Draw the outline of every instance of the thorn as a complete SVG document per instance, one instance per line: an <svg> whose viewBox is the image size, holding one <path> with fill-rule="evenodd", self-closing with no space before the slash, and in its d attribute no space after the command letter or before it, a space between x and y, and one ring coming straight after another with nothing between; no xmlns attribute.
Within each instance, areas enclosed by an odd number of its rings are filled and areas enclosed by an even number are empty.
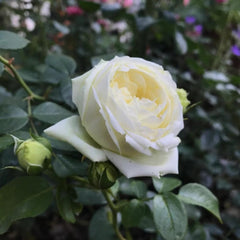
<svg viewBox="0 0 240 240"><path fill-rule="evenodd" d="M16 58L12 58L8 60L9 65L11 65L15 59Z"/></svg>

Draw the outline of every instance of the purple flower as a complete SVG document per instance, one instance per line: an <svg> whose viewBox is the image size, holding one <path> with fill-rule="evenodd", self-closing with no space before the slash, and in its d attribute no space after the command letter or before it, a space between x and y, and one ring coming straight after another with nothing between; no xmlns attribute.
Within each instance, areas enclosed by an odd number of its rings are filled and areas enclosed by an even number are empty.
<svg viewBox="0 0 240 240"><path fill-rule="evenodd" d="M194 31L197 35L201 35L202 33L202 29L203 29L202 25L195 25L194 27Z"/></svg>
<svg viewBox="0 0 240 240"><path fill-rule="evenodd" d="M237 45L233 45L231 48L232 54L236 56L240 56L240 49Z"/></svg>
<svg viewBox="0 0 240 240"><path fill-rule="evenodd" d="M232 33L236 38L240 40L240 30L234 30Z"/></svg>
<svg viewBox="0 0 240 240"><path fill-rule="evenodd" d="M189 16L185 17L185 22L188 24L193 24L196 20L197 19L193 16Z"/></svg>

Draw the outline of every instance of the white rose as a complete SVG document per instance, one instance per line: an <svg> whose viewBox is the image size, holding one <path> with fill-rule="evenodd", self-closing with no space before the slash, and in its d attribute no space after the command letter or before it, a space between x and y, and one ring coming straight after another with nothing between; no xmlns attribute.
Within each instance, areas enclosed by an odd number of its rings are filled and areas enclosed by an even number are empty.
<svg viewBox="0 0 240 240"><path fill-rule="evenodd" d="M102 61L89 71L81 76L77 77L72 80L73 86L73 101L76 105L80 116L73 116L63 120L51 127L45 130L48 135L69 143L84 155L94 162L110 160L126 177L147 176L158 176L170 173L178 173L178 151L177 147L181 140L176 136L183 128L183 109L177 93L177 87L170 74L159 65L139 58L132 58L125 56L123 57L116 57L110 61Z"/></svg>

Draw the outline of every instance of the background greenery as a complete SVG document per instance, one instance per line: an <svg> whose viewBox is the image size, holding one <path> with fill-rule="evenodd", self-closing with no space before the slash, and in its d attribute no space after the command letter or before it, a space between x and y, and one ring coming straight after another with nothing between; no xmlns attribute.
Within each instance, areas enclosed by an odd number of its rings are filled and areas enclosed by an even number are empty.
<svg viewBox="0 0 240 240"><path fill-rule="evenodd" d="M240 140L239 132L240 126L240 49L240 0L219 1L215 0L192 0L188 6L181 1L155 0L135 0L131 6L124 5L124 1L78 1L71 0L47 1L42 0L28 1L8 1L0 0L0 15L1 29L17 33L30 41L15 39L13 35L8 36L5 32L0 31L0 54L10 60L20 75L35 93L45 97L46 102L26 100L27 94L7 68L0 63L0 153L0 185L2 186L24 173L10 166L18 166L17 160L13 153L13 140L4 134L9 132L23 139L29 138L29 128L34 126L39 134L49 125L73 114L76 110L71 100L71 78L87 71L102 58L107 60L116 55L126 55L144 58L162 65L169 70L178 86L187 90L192 104L197 104L186 115L185 128L180 135L182 142L180 146L180 173L178 177L183 183L198 182L209 188L219 200L223 225L204 210L194 206L187 206L189 226L185 239L208 240L212 239L231 240L240 238ZM59 189L56 194L58 200L45 213L34 219L27 219L16 222L0 239L115 239L113 231L107 220L107 211L104 207L105 200L100 193L80 187L73 189L63 189L64 181L70 181L68 177L75 174L85 177L88 162L79 163L80 155L68 145L51 139L55 154L52 166L58 178ZM132 229L133 239L148 239L161 240L160 235L156 235L147 205L142 205L139 200L151 195L154 190L151 179L142 178L134 180L120 179L119 192L126 198L136 197L122 213L124 227ZM49 186L41 179L32 179L32 188L36 188L34 181L40 182L38 191L44 192L41 210L35 209L31 216L40 214L48 205L51 200L48 190ZM68 198L72 193L75 197L74 213L82 211L76 220L74 215L66 215L66 206L73 204ZM168 192L180 185L175 182L172 189L154 187L159 192ZM171 193L165 193L164 197L169 199L174 203ZM3 35L8 40L6 47L1 40ZM62 217L70 223L65 223L57 213L57 208ZM61 208L61 202L67 203ZM132 219L129 210L133 212ZM154 201L161 201L160 197ZM140 215L133 214L140 211ZM74 6L75 10L68 7Z"/></svg>

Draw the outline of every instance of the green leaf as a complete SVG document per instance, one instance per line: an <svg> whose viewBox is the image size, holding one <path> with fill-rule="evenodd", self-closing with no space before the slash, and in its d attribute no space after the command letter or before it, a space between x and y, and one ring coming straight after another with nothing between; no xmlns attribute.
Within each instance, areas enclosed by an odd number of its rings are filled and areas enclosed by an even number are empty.
<svg viewBox="0 0 240 240"><path fill-rule="evenodd" d="M12 94L5 89L4 87L0 86L0 105L8 104L9 102L9 100L10 102L12 98Z"/></svg>
<svg viewBox="0 0 240 240"><path fill-rule="evenodd" d="M59 72L64 73L65 73L68 75L72 75L74 72L76 68L76 63L73 58L70 57L65 55L57 54L51 54L53 55L48 55L45 61L47 65L48 65Z"/></svg>
<svg viewBox="0 0 240 240"><path fill-rule="evenodd" d="M68 74L60 72L49 66L47 66L41 76L41 81L52 84L57 84L63 80L67 78L68 78Z"/></svg>
<svg viewBox="0 0 240 240"><path fill-rule="evenodd" d="M120 191L124 194L132 196L136 196L138 198L142 198L146 197L147 188L146 184L142 181L138 180L131 180L124 178L121 179Z"/></svg>
<svg viewBox="0 0 240 240"><path fill-rule="evenodd" d="M1 30L0 33L0 49L12 49L12 50L24 48L29 42L30 41L24 38L19 35L9 31Z"/></svg>
<svg viewBox="0 0 240 240"><path fill-rule="evenodd" d="M206 240L208 239L206 231L203 226L199 224L195 224L195 225L190 227L186 235L185 240L190 240L194 239L201 240Z"/></svg>
<svg viewBox="0 0 240 240"><path fill-rule="evenodd" d="M92 13L90 12L94 12L97 11L100 7L101 5L97 3L88 1L81 1L83 0L77 2L79 2L79 5L84 11Z"/></svg>
<svg viewBox="0 0 240 240"><path fill-rule="evenodd" d="M20 129L27 124L28 120L28 116L27 113L20 108L15 106L0 106L0 134L6 133L13 132Z"/></svg>
<svg viewBox="0 0 240 240"><path fill-rule="evenodd" d="M81 159L76 159L69 157L64 156L59 154L57 154L53 161L52 165L55 172L59 177L66 177L75 175L82 176L86 176L87 174L88 168L88 164L86 161L82 162Z"/></svg>
<svg viewBox="0 0 240 240"><path fill-rule="evenodd" d="M157 192L161 193L171 191L181 185L181 181L180 180L175 178L165 177L158 178L154 177L153 179L152 177L154 188L155 188Z"/></svg>
<svg viewBox="0 0 240 240"><path fill-rule="evenodd" d="M211 191L206 188L205 186L195 183L191 183L184 185L180 190L178 195L179 199L180 199L186 203L195 205L200 206L208 210L209 211L218 218L220 222L222 222L221 217L219 212L219 208L218 199L213 195Z"/></svg>
<svg viewBox="0 0 240 240"><path fill-rule="evenodd" d="M57 140L48 136L49 135L43 134L43 137L47 138L51 144L52 148L59 149L57 150L72 151L76 151L76 149L74 148L69 144L65 142Z"/></svg>
<svg viewBox="0 0 240 240"><path fill-rule="evenodd" d="M61 81L60 88L61 93L63 100L64 98L65 103L69 105L71 108L75 108L75 106L72 101L72 83L70 78L68 78L70 77L66 78Z"/></svg>
<svg viewBox="0 0 240 240"><path fill-rule="evenodd" d="M46 180L41 177L27 176L29 177L17 177L7 184L0 189L0 206L1 204L0 213L0 234L6 232L12 222L16 221L16 220L30 217L34 217L44 212L50 204L52 200L51 188Z"/></svg>
<svg viewBox="0 0 240 240"><path fill-rule="evenodd" d="M133 199L121 209L122 218L122 222L124 226L128 228L133 227L138 227L143 217L144 217L148 214L147 213L149 214L150 210L148 206L143 202L139 200L135 199Z"/></svg>
<svg viewBox="0 0 240 240"><path fill-rule="evenodd" d="M0 62L0 76L1 76L4 70L4 64Z"/></svg>
<svg viewBox="0 0 240 240"><path fill-rule="evenodd" d="M143 31L149 28L154 24L156 23L156 20L153 20L155 19L149 16L145 16L147 17L137 17L136 19L137 27L139 31Z"/></svg>
<svg viewBox="0 0 240 240"><path fill-rule="evenodd" d="M40 82L39 73L38 73L35 71L30 70L26 69L19 69L18 72L24 80L24 81L34 83L38 83Z"/></svg>
<svg viewBox="0 0 240 240"><path fill-rule="evenodd" d="M102 208L98 210L92 218L89 227L89 232L88 230L89 239L92 240L116 240L117 238L115 235L115 233L112 225L108 220L108 213L106 209L107 208Z"/></svg>
<svg viewBox="0 0 240 240"><path fill-rule="evenodd" d="M62 218L66 221L71 223L75 223L76 222L76 218L75 218L72 204L71 200L70 195L62 186L59 186L57 190L56 197L56 199L58 210Z"/></svg>
<svg viewBox="0 0 240 240"><path fill-rule="evenodd" d="M34 109L33 113L33 117L44 122L46 122L52 124L53 124L61 120L71 116L74 114L64 108L52 102L46 102L39 105Z"/></svg>
<svg viewBox="0 0 240 240"><path fill-rule="evenodd" d="M77 196L74 202L80 203L84 205L101 205L106 203L106 201L104 197L101 192L101 191L84 188L76 187L74 188Z"/></svg>
<svg viewBox="0 0 240 240"><path fill-rule="evenodd" d="M12 144L14 143L13 138L10 136L7 135L5 136L0 137L0 152L7 148L8 147Z"/></svg>
<svg viewBox="0 0 240 240"><path fill-rule="evenodd" d="M153 204L153 215L155 224L157 229L163 237L164 239L169 240L179 240L183 239L184 236L187 228L187 216L183 205L180 201L173 193L167 192L162 195L157 195L154 197Z"/></svg>
<svg viewBox="0 0 240 240"><path fill-rule="evenodd" d="M133 192L134 195L138 198L142 198L146 197L147 188L146 184L142 181L135 180L131 182L131 188Z"/></svg>

